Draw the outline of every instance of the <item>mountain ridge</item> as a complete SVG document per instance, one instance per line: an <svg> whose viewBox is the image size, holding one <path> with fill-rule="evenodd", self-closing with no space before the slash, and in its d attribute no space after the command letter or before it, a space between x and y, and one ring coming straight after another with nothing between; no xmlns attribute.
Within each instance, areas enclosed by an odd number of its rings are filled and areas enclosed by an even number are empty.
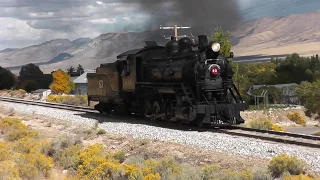
<svg viewBox="0 0 320 180"><path fill-rule="evenodd" d="M8 48L4 50L0 51L0 66L18 70L18 67L30 63L42 64L40 68L47 72L51 72L54 69L62 68L65 69L72 65L82 64L85 68L92 69L96 68L102 63L115 61L117 55L125 51L136 48L145 47L145 41L154 40L159 44L163 46L166 41L163 36L163 32L159 30L154 31L134 32L111 32L102 34L95 38L79 38L74 40L64 39L55 39L43 42L43 43L18 49L12 49ZM309 47L320 42L320 24L316 23L320 16L320 11L313 11L303 14L294 14L283 17L266 17L246 22L236 29L231 31L232 51L234 51L236 56L245 56L262 54L266 55L289 54L294 52L305 53L313 53L318 51L317 46L312 46L313 49ZM303 45L304 49L299 47Z"/></svg>

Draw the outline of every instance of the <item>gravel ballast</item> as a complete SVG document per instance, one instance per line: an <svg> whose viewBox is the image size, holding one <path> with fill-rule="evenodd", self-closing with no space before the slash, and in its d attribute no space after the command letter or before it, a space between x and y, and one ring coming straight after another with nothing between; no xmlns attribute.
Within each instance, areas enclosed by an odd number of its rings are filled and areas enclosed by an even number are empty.
<svg viewBox="0 0 320 180"><path fill-rule="evenodd" d="M148 125L118 121L113 119L104 118L106 122L99 124L99 127L110 133L131 135L136 138L144 138L160 140L162 141L179 143L201 148L207 150L213 150L222 152L226 152L242 156L249 156L265 158L271 158L274 156L284 153L288 155L294 155L306 161L309 165L311 170L320 173L320 150L315 148L310 148L271 142L250 138L241 137L218 133L208 132L187 131L164 128ZM96 119L85 118L79 115L84 113L61 110L38 106L20 104L0 101L0 105L10 109L13 108L17 113L34 114L39 114L62 120L66 120L72 122L81 123L88 126L92 126L96 123Z"/></svg>

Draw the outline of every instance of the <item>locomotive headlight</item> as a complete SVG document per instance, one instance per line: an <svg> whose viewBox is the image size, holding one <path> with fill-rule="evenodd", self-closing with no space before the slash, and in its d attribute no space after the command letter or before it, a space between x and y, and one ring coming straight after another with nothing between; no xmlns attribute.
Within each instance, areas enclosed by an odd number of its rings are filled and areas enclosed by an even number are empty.
<svg viewBox="0 0 320 180"><path fill-rule="evenodd" d="M220 49L220 44L218 43L213 43L211 47L214 52L218 52Z"/></svg>

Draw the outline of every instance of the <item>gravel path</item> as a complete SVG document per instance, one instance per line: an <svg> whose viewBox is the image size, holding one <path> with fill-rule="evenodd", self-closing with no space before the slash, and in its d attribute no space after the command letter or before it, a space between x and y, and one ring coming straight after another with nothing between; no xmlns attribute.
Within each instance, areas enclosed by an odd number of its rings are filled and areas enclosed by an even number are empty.
<svg viewBox="0 0 320 180"><path fill-rule="evenodd" d="M155 139L170 142L174 142L199 147L208 150L214 150L222 152L227 152L238 155L245 156L250 156L266 158L270 158L281 153L285 153L289 155L294 155L306 161L314 172L320 173L320 149L302 147L294 145L288 145L264 141L251 138L240 137L217 133L207 132L185 131L158 127L149 125L137 124L116 121L105 118L105 121L114 121L112 122L104 122L98 126L110 133L128 134L136 138L144 138ZM60 110L37 106L28 105L5 102L0 102L0 104L7 108L14 108L15 112L30 114L34 113L48 116L54 118L80 123L91 126L95 124L96 120L83 117L79 115L83 113Z"/></svg>

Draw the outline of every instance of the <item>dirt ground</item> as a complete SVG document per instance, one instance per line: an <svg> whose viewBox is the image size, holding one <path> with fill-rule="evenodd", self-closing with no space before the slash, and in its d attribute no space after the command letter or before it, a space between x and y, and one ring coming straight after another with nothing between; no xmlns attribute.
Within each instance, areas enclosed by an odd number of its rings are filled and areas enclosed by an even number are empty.
<svg viewBox="0 0 320 180"><path fill-rule="evenodd" d="M94 127L83 127L83 124L69 123L63 120L55 119L41 115L25 115L15 112L14 114L0 105L0 117L5 117L11 115L13 117L21 118L23 123L27 125L30 128L39 131L42 137L52 139L60 138L61 136L65 136L82 140L83 144L86 146L97 143L101 143L106 146L108 150L112 152L120 150L123 150L127 152L126 156L139 155L150 158L155 158L167 156L172 156L176 158L178 162L191 164L192 165L216 164L220 164L222 168L229 168L235 170L242 170L246 168L253 168L265 167L268 163L270 159L264 159L242 156L238 156L222 152L204 150L175 143L169 143L155 140L143 139L135 139L131 137L105 133L106 134L99 134L95 133Z"/></svg>
<svg viewBox="0 0 320 180"><path fill-rule="evenodd" d="M242 118L246 120L245 124L248 124L252 120L260 118L269 117L273 123L281 126L288 127L297 127L302 126L293 122L288 119L287 114L290 113L296 112L300 114L306 121L306 125L309 126L319 125L320 121L314 118L316 117L313 116L308 118L305 114L305 109L302 107L296 107L294 108L277 109L261 110L247 111L241 112L241 114Z"/></svg>

